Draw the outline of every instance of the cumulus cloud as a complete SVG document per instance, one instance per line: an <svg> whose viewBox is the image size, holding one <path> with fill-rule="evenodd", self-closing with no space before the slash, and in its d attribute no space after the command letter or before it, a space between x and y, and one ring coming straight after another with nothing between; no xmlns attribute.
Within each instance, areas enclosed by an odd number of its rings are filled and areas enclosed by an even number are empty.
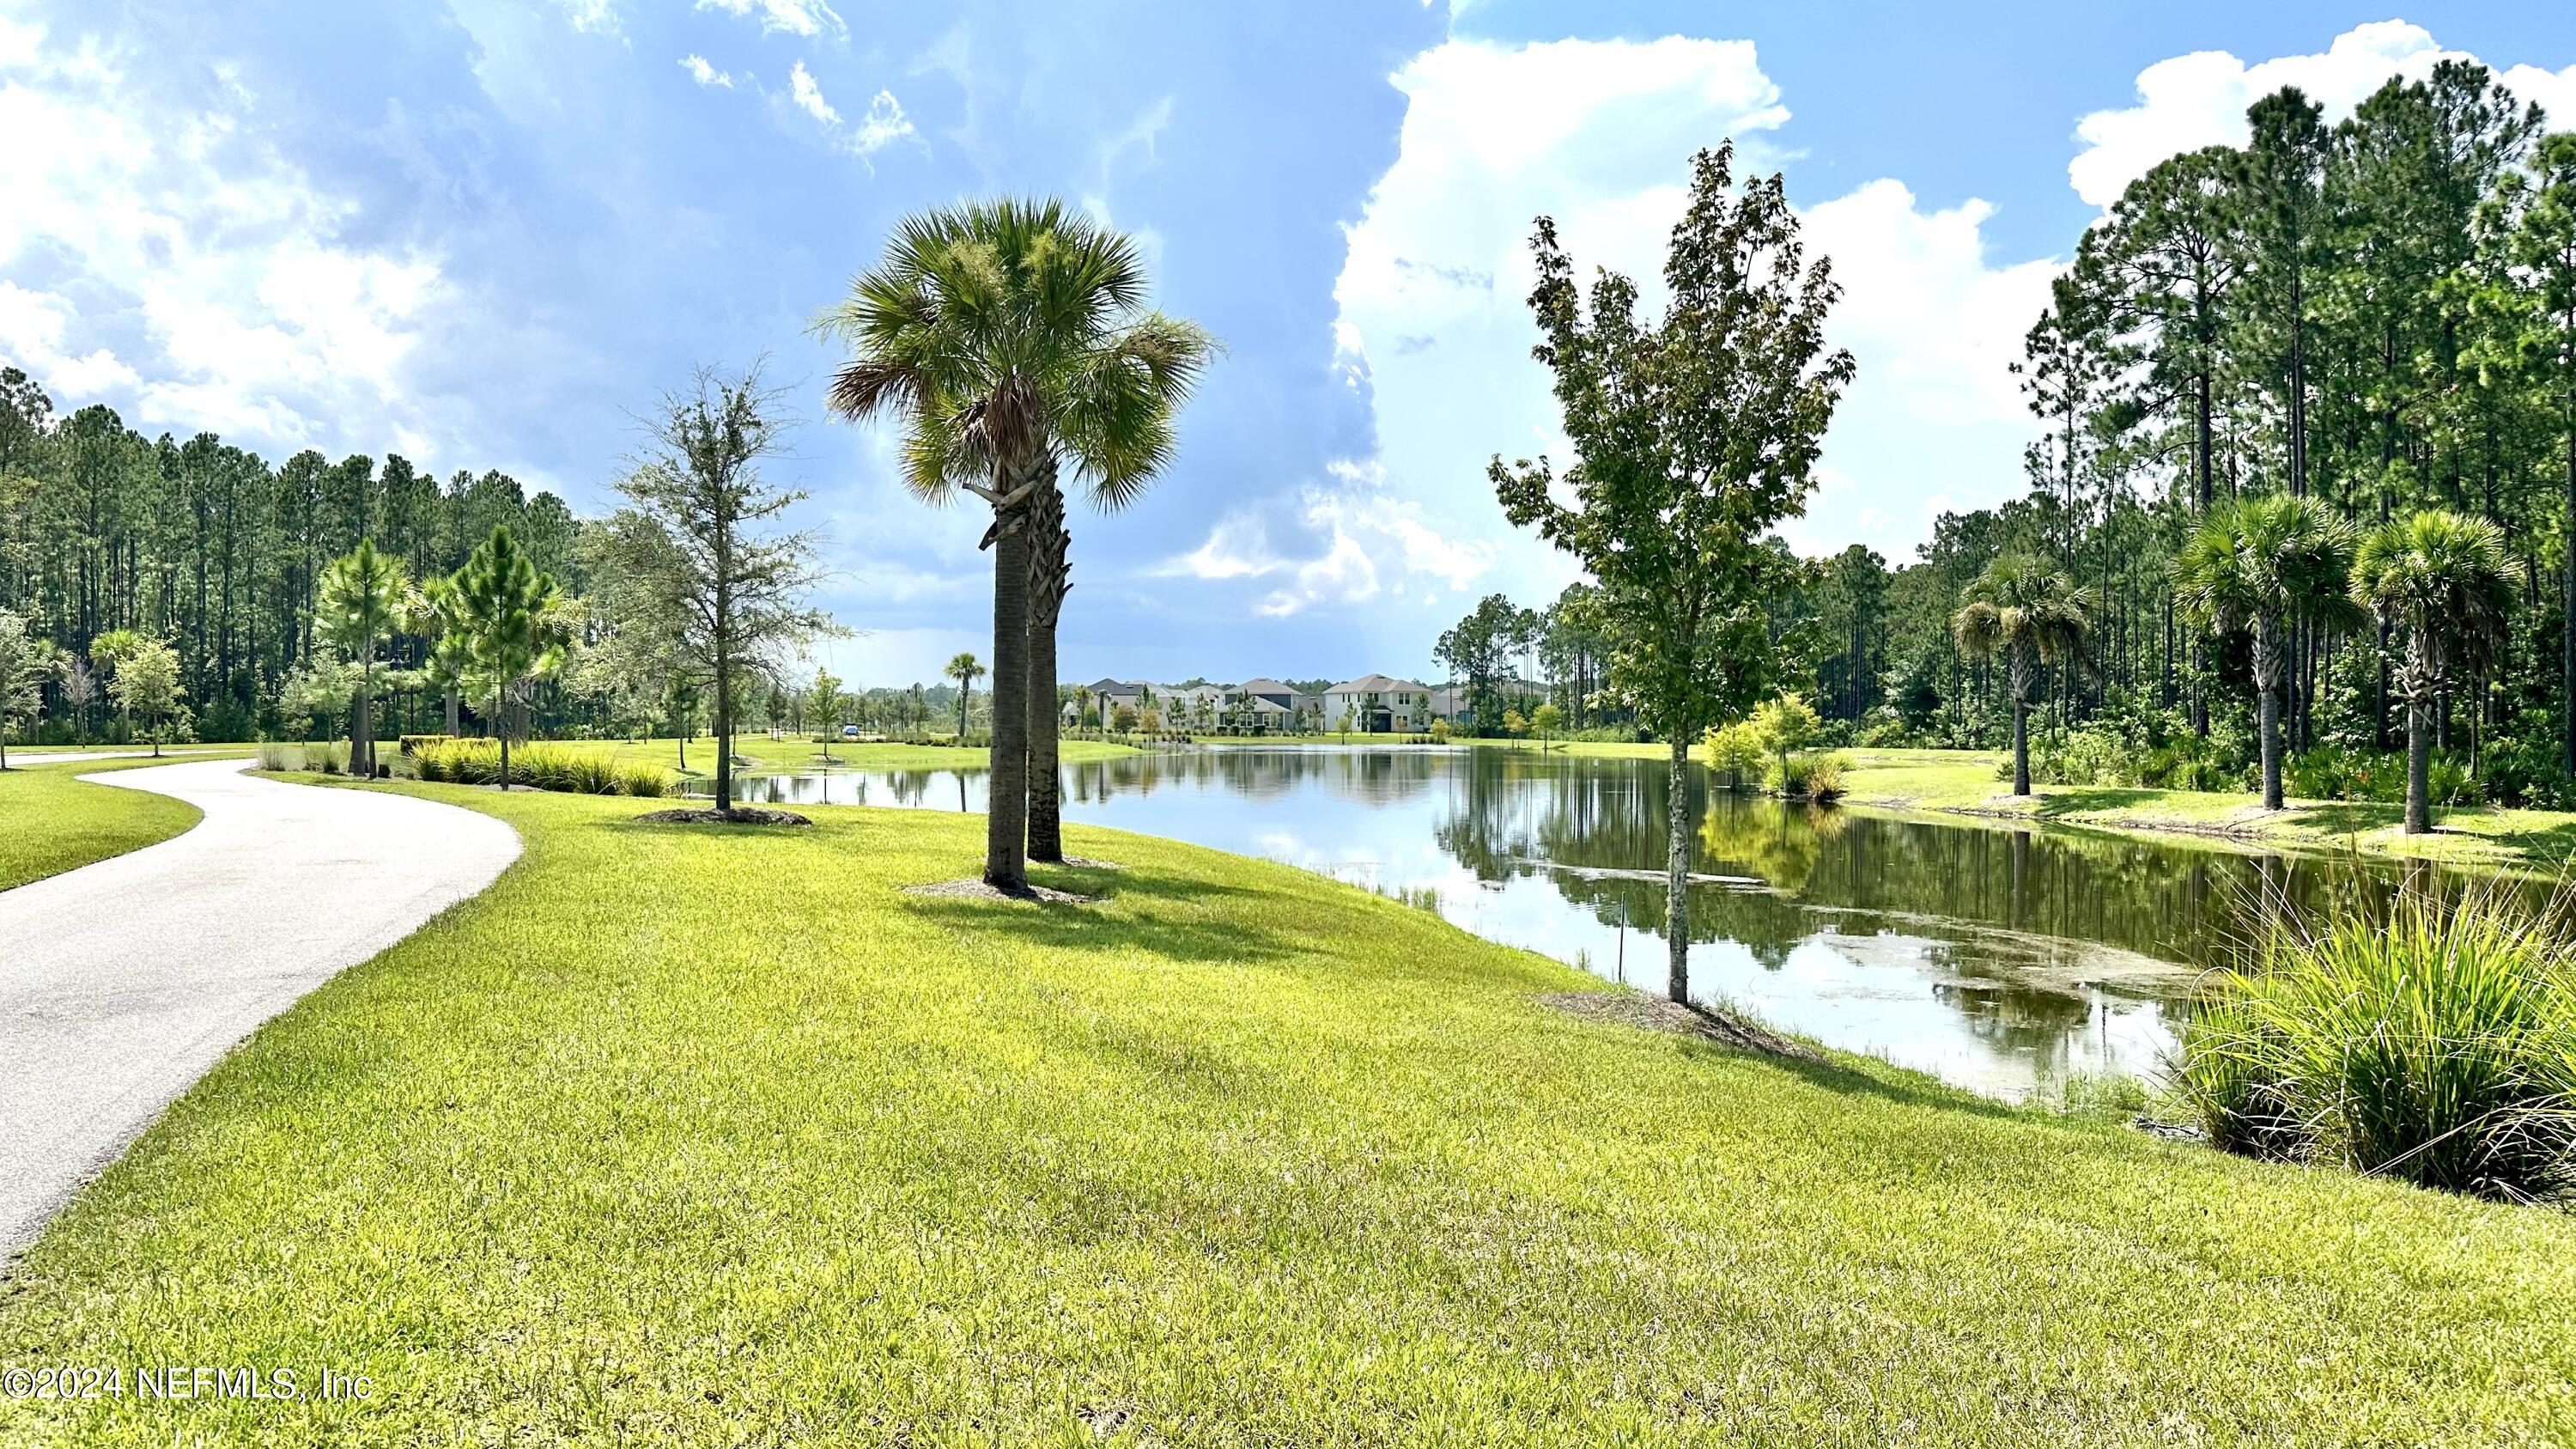
<svg viewBox="0 0 2576 1449"><path fill-rule="evenodd" d="M18 143L0 153L0 187L12 200L0 219L0 348L71 400L106 396L177 432L208 427L258 446L289 447L338 441L352 420L367 419L370 436L419 453L437 431L405 379L424 328L454 296L436 255L349 241L362 219L355 203L327 191L265 141L254 98L219 65L201 91L173 92L130 70L118 49L95 41L67 43L20 26L0 42L0 124Z"/></svg>
<svg viewBox="0 0 2576 1449"><path fill-rule="evenodd" d="M2324 52L2275 58L2251 65L2224 51L2195 52L2161 61L2140 72L2136 82L2137 105L2088 113L2078 123L2079 152L2069 164L2069 181L2087 203L2108 207L2128 185L2167 156L2216 144L2243 145L2249 137L2245 113L2253 102L2286 86L2297 86L2325 110L2331 124L2395 76L2422 81L2443 60L2476 60L2466 52L2444 49L2425 28L2399 19L2360 25L2334 38ZM2576 119L2576 64L2557 72L2520 64L2498 75L2522 100L2538 103L2561 124Z"/></svg>
<svg viewBox="0 0 2576 1449"><path fill-rule="evenodd" d="M1255 614L1286 618L1320 606L1359 604L1373 600L1434 603L1465 590L1492 567L1497 549L1488 542L1455 536L1434 524L1417 502L1395 496L1380 465L1337 459L1327 465L1327 478L1302 488L1285 530L1307 542L1306 548L1284 551L1273 543L1271 527L1259 509L1240 510L1218 521L1202 544L1148 571L1155 576L1219 581L1276 580L1253 604Z"/></svg>
<svg viewBox="0 0 2576 1449"><path fill-rule="evenodd" d="M1412 61L1392 79L1409 100L1398 154L1351 231L1330 363L1341 384L1373 400L1384 473L1446 533L1497 538L1483 562L1515 593L1546 592L1572 577L1564 559L1501 521L1478 460L1550 454L1561 467L1569 458L1547 373L1527 355L1535 336L1524 301L1531 279L1526 243L1534 215L1550 214L1581 269L1606 266L1636 278L1653 308L1670 230L1687 202L1682 156L1723 136L1736 139L1740 174L1762 167L1788 111L1750 43L1669 38L1648 42L1568 42L1517 47L1453 40ZM1994 208L1980 199L1928 210L1901 182L1877 181L1813 208L1806 218L1812 250L1831 256L1846 294L1832 321L1832 337L1853 351L1861 369L1829 438L1806 536L1837 547L1857 536L1898 552L1928 532L1928 520L1888 500L1941 487L1999 497L2014 486L2029 427L2007 368L2046 297L2053 261L2000 265L1988 256L1984 232Z"/></svg>
<svg viewBox="0 0 2576 1449"><path fill-rule="evenodd" d="M806 38L846 34L846 25L824 0L697 0L696 9L724 11L738 17L757 18L764 33L787 33ZM606 0L590 0L591 4Z"/></svg>
<svg viewBox="0 0 2576 1449"><path fill-rule="evenodd" d="M716 68L701 55L691 54L681 58L678 63L699 86L731 89L734 85L734 79L730 73Z"/></svg>

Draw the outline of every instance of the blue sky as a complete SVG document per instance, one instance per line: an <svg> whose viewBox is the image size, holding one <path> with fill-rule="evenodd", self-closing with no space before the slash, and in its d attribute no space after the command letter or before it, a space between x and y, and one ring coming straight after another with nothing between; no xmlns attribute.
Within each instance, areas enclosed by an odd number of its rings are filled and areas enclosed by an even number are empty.
<svg viewBox="0 0 2576 1449"><path fill-rule="evenodd" d="M827 605L864 635L831 646L836 671L869 685L924 679L956 648L985 649L989 580L973 514L915 504L892 477L889 439L828 420L818 401L834 356L805 330L908 210L991 192L1056 192L1138 235L1155 263L1158 304L1211 327L1227 350L1185 417L1179 462L1142 504L1114 517L1079 512L1063 654L1068 677L1426 672L1431 639L1487 591L1541 603L1572 577L1561 560L1504 524L1482 479L1485 459L1561 448L1521 302L1530 217L1556 214L1580 261L1652 273L1692 148L1729 137L1788 186L1848 288L1835 330L1862 363L1794 542L1816 552L1859 541L1901 560L1941 508L1985 505L2015 492L2028 425L2003 368L2084 226L2127 179L2172 150L2229 138L2252 96L2294 82L2337 108L2444 53L2474 54L2556 115L2576 122L2576 33L2552 4L2444 4L2436 15L2334 3L2103 5L1386 3L893 5L827 0L451 0L447 3L0 3L0 350L73 403L105 400L150 429L212 429L262 451L399 452L441 473L498 466L598 511L654 397L701 365L765 364L807 422L780 477L806 487L836 575Z"/></svg>

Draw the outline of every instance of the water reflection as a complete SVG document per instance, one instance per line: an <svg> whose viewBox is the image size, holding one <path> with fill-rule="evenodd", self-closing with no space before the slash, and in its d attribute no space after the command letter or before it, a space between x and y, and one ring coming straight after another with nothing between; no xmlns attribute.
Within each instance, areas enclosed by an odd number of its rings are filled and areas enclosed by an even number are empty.
<svg viewBox="0 0 2576 1449"><path fill-rule="evenodd" d="M2243 940L2259 901L2320 910L2337 891L2384 895L2399 884L2396 869L2295 857L2260 857L2090 833L1817 810L1713 790L1691 780L1690 988L1836 1046L1873 1052L1995 1095L2016 1097L2075 1071L2155 1072L2176 1035L2195 974ZM1661 762L1418 747L1391 749L1204 749L1064 767L1067 818L1276 858L1429 904L1462 927L1655 989L1663 981L1665 774ZM980 811L982 771L912 770L753 777L737 782L754 803L865 804Z"/></svg>

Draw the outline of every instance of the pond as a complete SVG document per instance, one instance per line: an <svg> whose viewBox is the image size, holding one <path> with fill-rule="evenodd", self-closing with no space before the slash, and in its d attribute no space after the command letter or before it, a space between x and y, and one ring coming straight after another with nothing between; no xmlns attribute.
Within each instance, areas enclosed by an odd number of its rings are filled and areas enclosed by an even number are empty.
<svg viewBox="0 0 2576 1449"><path fill-rule="evenodd" d="M1811 808L1712 788L1695 766L1687 807L1695 823L1689 920L1691 993L1839 1048L1868 1052L1987 1094L2016 1100L2080 1072L2157 1076L2187 1014L2196 977L2241 941L2263 901L2315 912L2351 890L2384 898L2398 869L2334 859L2241 854L2093 832ZM1463 748L1210 747L1064 767L1067 818L1289 862L1431 908L1462 928L1659 992L1664 982L1666 768L1661 762ZM831 771L738 780L748 803L847 804L981 811L982 770Z"/></svg>

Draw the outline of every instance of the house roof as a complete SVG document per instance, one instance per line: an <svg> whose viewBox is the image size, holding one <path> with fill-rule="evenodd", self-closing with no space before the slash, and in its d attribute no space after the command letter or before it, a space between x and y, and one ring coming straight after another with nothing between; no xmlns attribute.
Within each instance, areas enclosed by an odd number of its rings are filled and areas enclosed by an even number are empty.
<svg viewBox="0 0 2576 1449"><path fill-rule="evenodd" d="M1381 693L1393 692L1410 693L1423 691L1425 686L1413 681L1388 677L1382 674L1369 674L1331 687L1326 693L1335 694L1376 692Z"/></svg>
<svg viewBox="0 0 2576 1449"><path fill-rule="evenodd" d="M1249 694L1294 694L1298 692L1284 682L1268 677L1261 677L1247 681L1236 687L1239 692Z"/></svg>

